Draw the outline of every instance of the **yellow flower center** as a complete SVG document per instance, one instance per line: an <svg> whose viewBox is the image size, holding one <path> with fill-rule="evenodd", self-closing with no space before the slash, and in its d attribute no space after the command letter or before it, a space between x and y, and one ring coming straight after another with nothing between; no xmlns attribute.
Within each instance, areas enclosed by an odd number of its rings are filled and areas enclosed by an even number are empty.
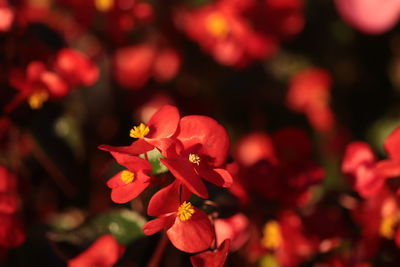
<svg viewBox="0 0 400 267"><path fill-rule="evenodd" d="M106 12L112 8L114 4L114 0L95 0L95 5L96 9L102 12Z"/></svg>
<svg viewBox="0 0 400 267"><path fill-rule="evenodd" d="M270 221L265 224L263 231L264 236L262 240L262 244L265 248L270 249L275 249L279 247L282 242L282 239L280 227L277 221Z"/></svg>
<svg viewBox="0 0 400 267"><path fill-rule="evenodd" d="M120 177L122 181L126 184L131 183L134 179L134 173L127 170L123 170L125 171L122 171L121 176L122 177Z"/></svg>
<svg viewBox="0 0 400 267"><path fill-rule="evenodd" d="M214 13L210 15L209 15L207 19L206 20L206 27L207 29L213 36L221 38L226 36L229 33L230 29L229 25L227 21L224 17L224 16L219 13Z"/></svg>
<svg viewBox="0 0 400 267"><path fill-rule="evenodd" d="M200 161L200 157L196 154L189 154L188 161L189 159L189 162L199 165L201 160Z"/></svg>
<svg viewBox="0 0 400 267"><path fill-rule="evenodd" d="M44 102L48 100L49 96L48 92L45 90L40 90L33 93L33 94L29 96L28 101L29 104L32 109L37 109L41 108Z"/></svg>
<svg viewBox="0 0 400 267"><path fill-rule="evenodd" d="M148 134L150 130L149 127L142 123L141 122L139 126L134 126L130 131L130 137L135 138L143 138Z"/></svg>
<svg viewBox="0 0 400 267"><path fill-rule="evenodd" d="M191 217L195 212L195 210L191 203L189 202L184 201L180 206L178 209L177 215L180 219L181 221L185 221L190 219Z"/></svg>
<svg viewBox="0 0 400 267"><path fill-rule="evenodd" d="M397 219L395 215L390 215L383 218L380 225L380 235L388 239L393 239L395 233L394 229L396 222L397 224Z"/></svg>

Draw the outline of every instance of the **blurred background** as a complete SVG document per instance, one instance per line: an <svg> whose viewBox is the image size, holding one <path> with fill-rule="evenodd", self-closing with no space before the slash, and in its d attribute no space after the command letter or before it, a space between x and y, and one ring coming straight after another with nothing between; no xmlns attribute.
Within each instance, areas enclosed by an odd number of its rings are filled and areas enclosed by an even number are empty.
<svg viewBox="0 0 400 267"><path fill-rule="evenodd" d="M216 204L222 227L235 242L226 261L227 266L359 266L398 266L400 251L395 240L399 221L397 189L399 185L397 178L388 180L383 193L365 196L354 185L354 179L343 173L341 165L347 144L355 140L368 142L377 159L387 158L382 145L389 133L399 125L400 61L399 1L359 0L192 0L188 1L170 0L0 0L0 192L0 236L1 266L67 266L68 260L82 253L101 235L110 233L127 248L115 266L148 266L161 235L145 237L140 229L147 219L146 206L155 189L151 189L141 197L123 205L112 203L106 181L121 168L109 154L96 148L102 144L121 146L130 144L129 130L135 125L146 121L164 104L176 105L182 115L204 115L212 117L226 128L231 139L231 151L227 167L236 180L230 190L210 187L210 200ZM160 266L190 266L189 256L168 244L160 261ZM386 201L390 202L390 217L383 211ZM153 175L168 175L163 169Z"/></svg>

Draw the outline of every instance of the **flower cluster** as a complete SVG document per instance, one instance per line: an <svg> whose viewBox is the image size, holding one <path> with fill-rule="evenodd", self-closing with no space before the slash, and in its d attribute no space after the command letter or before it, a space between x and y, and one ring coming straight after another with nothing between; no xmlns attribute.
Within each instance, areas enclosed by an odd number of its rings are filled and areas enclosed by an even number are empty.
<svg viewBox="0 0 400 267"><path fill-rule="evenodd" d="M216 239L214 226L209 216L190 202L190 198L194 194L206 200L209 196L205 181L221 187L230 187L232 183L232 177L225 168L225 164L229 148L229 138L225 129L211 117L192 115L181 117L178 110L175 106L167 105L159 109L151 118L147 124L141 123L131 129L130 136L136 139L131 145L123 147L117 147L105 145L99 146L101 150L109 151L118 163L126 168L118 173L108 180L107 185L112 190L111 199L117 203L125 203L137 197L147 188L151 185L157 184L161 187L150 199L147 210L147 215L157 217L144 225L143 230L146 235L152 235L164 229L171 243L180 250L191 253L201 252L209 248L215 248ZM174 178L170 184L162 184L151 172L152 166L148 160L147 152L156 149L162 154L158 161L169 169ZM214 253L208 252L193 258L193 262L198 262L199 257L203 258L214 257ZM225 242L220 249L226 258L226 251L229 246L229 241Z"/></svg>

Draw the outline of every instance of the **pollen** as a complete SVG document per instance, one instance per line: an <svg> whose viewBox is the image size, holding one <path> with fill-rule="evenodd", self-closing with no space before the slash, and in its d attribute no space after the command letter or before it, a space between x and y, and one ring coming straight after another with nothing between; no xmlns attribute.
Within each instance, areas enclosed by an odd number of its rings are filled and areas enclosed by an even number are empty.
<svg viewBox="0 0 400 267"><path fill-rule="evenodd" d="M266 223L263 230L263 234L264 236L262 240L262 244L265 248L274 250L278 248L282 242L282 239L280 227L278 223L279 222L277 222L273 220Z"/></svg>
<svg viewBox="0 0 400 267"><path fill-rule="evenodd" d="M122 181L126 184L131 183L134 179L134 173L126 170L122 171L122 172L120 177Z"/></svg>
<svg viewBox="0 0 400 267"><path fill-rule="evenodd" d="M222 15L218 13L214 13L210 15L209 15L206 21L206 27L207 29L213 36L221 38L226 36L229 33L230 29L229 25L225 17Z"/></svg>
<svg viewBox="0 0 400 267"><path fill-rule="evenodd" d="M95 0L95 5L96 9L102 12L106 12L112 8L114 4L114 0Z"/></svg>
<svg viewBox="0 0 400 267"><path fill-rule="evenodd" d="M394 228L396 223L397 223L397 220L395 215L389 215L391 216L384 217L381 222L380 227L380 235L388 239L393 239L393 238L395 234Z"/></svg>
<svg viewBox="0 0 400 267"><path fill-rule="evenodd" d="M149 127L142 123L141 122L139 126L134 126L130 131L130 137L135 138L143 138L148 134L150 130Z"/></svg>
<svg viewBox="0 0 400 267"><path fill-rule="evenodd" d="M44 90L40 90L40 91L35 92L28 98L28 102L31 108L33 109L37 109L41 108L44 102L48 100L49 96L48 92Z"/></svg>
<svg viewBox="0 0 400 267"><path fill-rule="evenodd" d="M191 203L189 202L184 201L180 206L178 209L177 215L180 219L181 221L185 221L190 219L191 217L195 212L195 210Z"/></svg>
<svg viewBox="0 0 400 267"><path fill-rule="evenodd" d="M199 165L201 160L200 161L200 157L196 154L189 154L188 161L189 159L189 162Z"/></svg>

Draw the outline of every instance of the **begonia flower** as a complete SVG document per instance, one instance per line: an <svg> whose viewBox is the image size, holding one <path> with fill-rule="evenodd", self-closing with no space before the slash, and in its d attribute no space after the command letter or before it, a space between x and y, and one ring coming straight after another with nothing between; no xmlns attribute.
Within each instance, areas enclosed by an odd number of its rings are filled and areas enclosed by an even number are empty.
<svg viewBox="0 0 400 267"><path fill-rule="evenodd" d="M296 112L302 113L306 115L311 125L318 131L323 132L330 131L335 124L335 118L330 106L330 93L332 81L330 75L326 70L318 68L309 68L296 73L291 79L286 101L289 108Z"/></svg>
<svg viewBox="0 0 400 267"><path fill-rule="evenodd" d="M208 216L202 211L193 206L190 202L186 201L189 197L190 193L181 187L181 183L175 182L157 192L150 201L148 211L149 216L157 216L157 218L146 223L143 227L143 232L147 235L152 235L164 229L169 239L174 246L180 250L191 253L202 251L210 247L215 238L214 229Z"/></svg>
<svg viewBox="0 0 400 267"><path fill-rule="evenodd" d="M336 7L343 19L357 29L368 34L381 34L391 29L398 21L400 13L400 3L396 0L388 0L384 1L376 0L335 0Z"/></svg>
<svg viewBox="0 0 400 267"><path fill-rule="evenodd" d="M80 52L76 50L68 48L65 48L58 51L54 65L57 73L66 81L72 86L81 86L79 85L89 86L96 82L99 76L99 69L87 56Z"/></svg>
<svg viewBox="0 0 400 267"><path fill-rule="evenodd" d="M119 164L127 168L127 169L119 172L115 175L107 182L107 186L112 189L111 195L111 199L116 203L125 203L131 200L136 197L148 187L150 183L150 177L145 173L150 171L152 167L150 163L147 161L138 157L119 153L111 152L111 153Z"/></svg>
<svg viewBox="0 0 400 267"><path fill-rule="evenodd" d="M250 236L250 221L243 213L239 213L227 218L215 219L214 224L218 246L221 246L223 241L230 240L231 245L230 246L230 251L235 251L239 249L243 246Z"/></svg>
<svg viewBox="0 0 400 267"><path fill-rule="evenodd" d="M204 116L199 116L193 115L184 117L180 120L177 133L173 137L176 141L175 151L173 150L166 151L165 158L160 160L171 172L175 177L187 187L190 191L203 198L208 198L208 193L202 178L221 187L229 187L232 183L232 177L223 167L228 153L229 145L229 138L226 131L221 125L211 118Z"/></svg>
<svg viewBox="0 0 400 267"><path fill-rule="evenodd" d="M372 150L368 144L363 142L354 142L349 144L344 155L342 165L342 171L346 174L350 175L354 178L351 183L354 188L360 195L364 197L368 197L372 195L377 193L383 186L385 182L385 178L377 174L376 169L376 157Z"/></svg>
<svg viewBox="0 0 400 267"><path fill-rule="evenodd" d="M69 93L69 88L64 79L60 77L57 73L51 71L46 68L45 64L39 61L32 61L27 67L25 74L18 70L11 72L9 79L12 86L16 88L19 92L13 100L6 106L5 110L9 112L16 106L26 99L33 110L41 107L46 100L53 98L60 98L65 96Z"/></svg>
<svg viewBox="0 0 400 267"><path fill-rule="evenodd" d="M14 18L15 15L13 10L5 3L0 3L0 33L2 32L6 32L11 28Z"/></svg>
<svg viewBox="0 0 400 267"><path fill-rule="evenodd" d="M124 252L125 249L124 246L119 244L111 234L107 234L100 237L87 249L76 257L68 261L68 267L91 267L95 266L100 267L111 267L115 265L119 258Z"/></svg>
<svg viewBox="0 0 400 267"><path fill-rule="evenodd" d="M178 126L180 117L178 109L174 106L169 105L165 105L154 114L146 125L142 123L132 128L129 135L133 138L138 138L129 146L123 146L119 147L106 145L99 146L99 149L112 152L134 155L142 154L155 148L156 147L162 150L171 144L166 139L171 137L175 133ZM164 142L168 142L167 146Z"/></svg>
<svg viewBox="0 0 400 267"><path fill-rule="evenodd" d="M165 47L157 44L147 43L121 48L115 53L114 60L115 70L114 72L116 81L123 87L130 89L140 89L146 84L151 77L153 77L159 82L166 82L174 78L177 74L180 68L181 62L180 56L176 50L170 47Z"/></svg>
<svg viewBox="0 0 400 267"><path fill-rule="evenodd" d="M391 132L387 137L384 143L384 148L388 156L388 159L382 160L378 162L376 168L376 172L380 175L387 178L396 177L400 176L400 148L399 150L400 142L400 126Z"/></svg>
<svg viewBox="0 0 400 267"><path fill-rule="evenodd" d="M217 249L213 251L206 251L190 257L191 262L194 267L223 267L225 262L228 255L231 242L229 239L225 239Z"/></svg>

